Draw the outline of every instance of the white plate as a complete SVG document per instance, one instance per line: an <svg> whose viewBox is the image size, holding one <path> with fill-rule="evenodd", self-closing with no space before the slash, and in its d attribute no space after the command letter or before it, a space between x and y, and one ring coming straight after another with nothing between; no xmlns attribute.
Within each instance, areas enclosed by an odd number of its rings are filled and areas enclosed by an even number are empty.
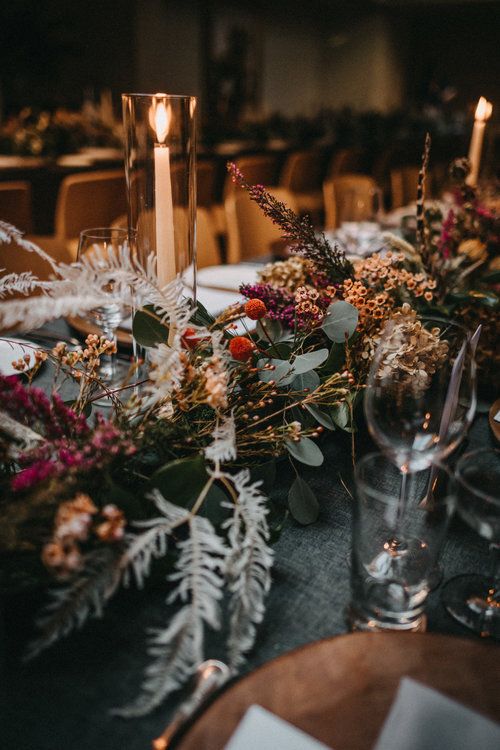
<svg viewBox="0 0 500 750"><path fill-rule="evenodd" d="M258 281L258 271L263 267L256 264L241 263L235 264L209 266L202 268L197 271L197 280L198 284L205 287L234 292L238 292L241 284L256 284Z"/></svg>
<svg viewBox="0 0 500 750"><path fill-rule="evenodd" d="M29 341L15 338L0 338L0 375L8 376L20 373L12 366L12 362L18 360L27 354L31 355L29 366L24 372L28 371L34 367L35 363L34 354L35 350L42 348Z"/></svg>

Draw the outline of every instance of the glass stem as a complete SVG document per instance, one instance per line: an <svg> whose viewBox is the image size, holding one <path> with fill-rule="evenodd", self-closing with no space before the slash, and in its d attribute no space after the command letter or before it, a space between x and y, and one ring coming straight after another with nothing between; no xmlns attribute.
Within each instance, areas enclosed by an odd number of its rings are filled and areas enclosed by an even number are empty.
<svg viewBox="0 0 500 750"><path fill-rule="evenodd" d="M101 366L99 374L104 382L113 382L115 375L116 354L110 354L108 355L102 355L101 360ZM116 344L116 338L114 329L104 324L102 328L102 335L108 340Z"/></svg>

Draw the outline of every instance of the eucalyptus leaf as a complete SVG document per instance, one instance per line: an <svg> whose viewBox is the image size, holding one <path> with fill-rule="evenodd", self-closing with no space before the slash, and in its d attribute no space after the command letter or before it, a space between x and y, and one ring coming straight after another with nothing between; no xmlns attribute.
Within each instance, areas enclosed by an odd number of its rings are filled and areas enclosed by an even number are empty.
<svg viewBox="0 0 500 750"><path fill-rule="evenodd" d="M358 321L358 310L351 304L345 301L339 301L331 304L328 309L321 327L328 338L337 343L341 343L345 341L346 335L349 339L356 329Z"/></svg>
<svg viewBox="0 0 500 750"><path fill-rule="evenodd" d="M312 428L316 426L316 420L312 416L308 410L300 408L301 407L295 406L289 411L289 421L296 421L300 423L303 429Z"/></svg>
<svg viewBox="0 0 500 750"><path fill-rule="evenodd" d="M344 343L332 343L328 357L322 367L322 371L325 371L331 373L339 372L345 369L345 348Z"/></svg>
<svg viewBox="0 0 500 750"><path fill-rule="evenodd" d="M305 404L305 407L309 413L313 416L318 423L327 429L334 431L336 427L335 423L332 418L328 413L316 406L312 404Z"/></svg>
<svg viewBox="0 0 500 750"><path fill-rule="evenodd" d="M318 350L306 353L296 356L293 362L293 368L295 375L299 375L314 369L320 366L327 360L329 353L327 348L323 348Z"/></svg>
<svg viewBox="0 0 500 750"><path fill-rule="evenodd" d="M188 508L195 502L209 478L206 469L205 461L202 455L173 460L156 471L151 478L152 485L159 490L165 498L177 505Z"/></svg>
<svg viewBox="0 0 500 750"><path fill-rule="evenodd" d="M169 329L168 325L163 324L157 317L154 306L147 304L144 308L137 310L133 318L132 327L132 335L139 345L149 348L161 343L166 343L168 339Z"/></svg>
<svg viewBox="0 0 500 750"><path fill-rule="evenodd" d="M288 500L291 515L299 524L306 525L313 523L317 520L319 513L319 504L315 494L311 488L301 477L297 476L289 491Z"/></svg>
<svg viewBox="0 0 500 750"><path fill-rule="evenodd" d="M313 370L302 374L297 375L293 380L291 384L292 390L297 391L307 391L308 393L315 390L319 386L320 382L320 378L318 374Z"/></svg>
<svg viewBox="0 0 500 750"><path fill-rule="evenodd" d="M341 403L331 407L330 411L331 417L335 424L340 428L346 430L350 425L350 421L351 421L349 405L346 401L341 402Z"/></svg>
<svg viewBox="0 0 500 750"><path fill-rule="evenodd" d="M272 380L275 381L278 386L282 387L290 384L295 376L295 373L291 364L287 360L260 358L257 363L257 367L259 371L259 379L264 382L268 383ZM263 369L266 363L274 365L274 369Z"/></svg>
<svg viewBox="0 0 500 750"><path fill-rule="evenodd" d="M268 318L263 318L257 322L256 329L257 336L260 340L269 341L269 339L274 342L279 340L283 333L283 327L280 321Z"/></svg>
<svg viewBox="0 0 500 750"><path fill-rule="evenodd" d="M278 357L284 360L289 360L293 350L292 344L281 341L278 342L274 343L272 349L269 350Z"/></svg>
<svg viewBox="0 0 500 750"><path fill-rule="evenodd" d="M297 442L290 440L286 441L286 446L288 451L294 458L303 463L312 466L319 466L324 462L324 457L320 448L310 439L306 437L303 437Z"/></svg>

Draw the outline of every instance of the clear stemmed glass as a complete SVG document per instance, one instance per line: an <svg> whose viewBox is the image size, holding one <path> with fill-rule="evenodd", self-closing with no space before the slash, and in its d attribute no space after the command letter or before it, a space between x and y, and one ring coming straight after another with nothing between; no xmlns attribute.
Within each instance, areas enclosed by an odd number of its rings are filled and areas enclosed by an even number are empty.
<svg viewBox="0 0 500 750"><path fill-rule="evenodd" d="M446 583L442 593L443 602L448 612L458 621L482 636L491 636L500 639L500 450L490 449L481 449L464 454L456 465L457 504L458 512L465 521L483 537L488 540L493 561L492 576L474 574L459 575Z"/></svg>
<svg viewBox="0 0 500 750"><path fill-rule="evenodd" d="M476 406L476 369L470 332L457 322L431 317L418 320L414 315L408 314L392 320L386 326L376 350L370 370L365 393L364 406L369 431L381 450L405 473L427 467L436 459L442 460L459 445L472 421Z"/></svg>
<svg viewBox="0 0 500 750"><path fill-rule="evenodd" d="M419 321L414 314L401 315L386 325L372 363L365 392L364 407L369 431L381 450L401 472L399 512L401 523L396 523L394 535L386 541L382 554L386 556L386 566L395 565L400 557L412 552L399 528L406 513L408 477L411 473L425 469L449 455L461 442L474 416L476 404L476 383L474 353L470 333L458 323L430 317ZM426 491L419 500L422 505L431 500L437 472L431 471ZM439 578L439 571L435 571L435 583Z"/></svg>
<svg viewBox="0 0 500 750"><path fill-rule="evenodd" d="M83 230L80 234L78 250L78 259L88 258L98 273L99 268L100 258L114 258L116 263L120 262L121 255L125 250L130 249L129 233L127 229L114 227L100 227ZM93 309L86 314L89 321L98 326L107 339L116 343L116 330L130 311L124 304L113 295L113 281L109 281L108 288L110 299L109 303ZM112 387L121 383L129 368L118 363L115 355L103 356L99 373L99 377L107 387Z"/></svg>

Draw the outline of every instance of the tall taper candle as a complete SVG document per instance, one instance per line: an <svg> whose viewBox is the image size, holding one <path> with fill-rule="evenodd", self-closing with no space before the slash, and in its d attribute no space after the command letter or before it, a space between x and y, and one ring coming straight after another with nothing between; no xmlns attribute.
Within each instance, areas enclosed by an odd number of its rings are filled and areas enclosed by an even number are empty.
<svg viewBox="0 0 500 750"><path fill-rule="evenodd" d="M477 185L479 175L482 149L486 122L490 117L492 112L492 104L483 97L480 97L475 114L475 120L469 150L469 160L471 164L471 170L466 180L467 184L473 186Z"/></svg>
<svg viewBox="0 0 500 750"><path fill-rule="evenodd" d="M176 275L174 223L170 162L170 152L165 140L168 134L170 122L170 115L164 103L160 100L155 106L154 117L154 127L156 134L156 142L154 148L155 192L156 240L157 272L159 282L162 287L174 279Z"/></svg>

